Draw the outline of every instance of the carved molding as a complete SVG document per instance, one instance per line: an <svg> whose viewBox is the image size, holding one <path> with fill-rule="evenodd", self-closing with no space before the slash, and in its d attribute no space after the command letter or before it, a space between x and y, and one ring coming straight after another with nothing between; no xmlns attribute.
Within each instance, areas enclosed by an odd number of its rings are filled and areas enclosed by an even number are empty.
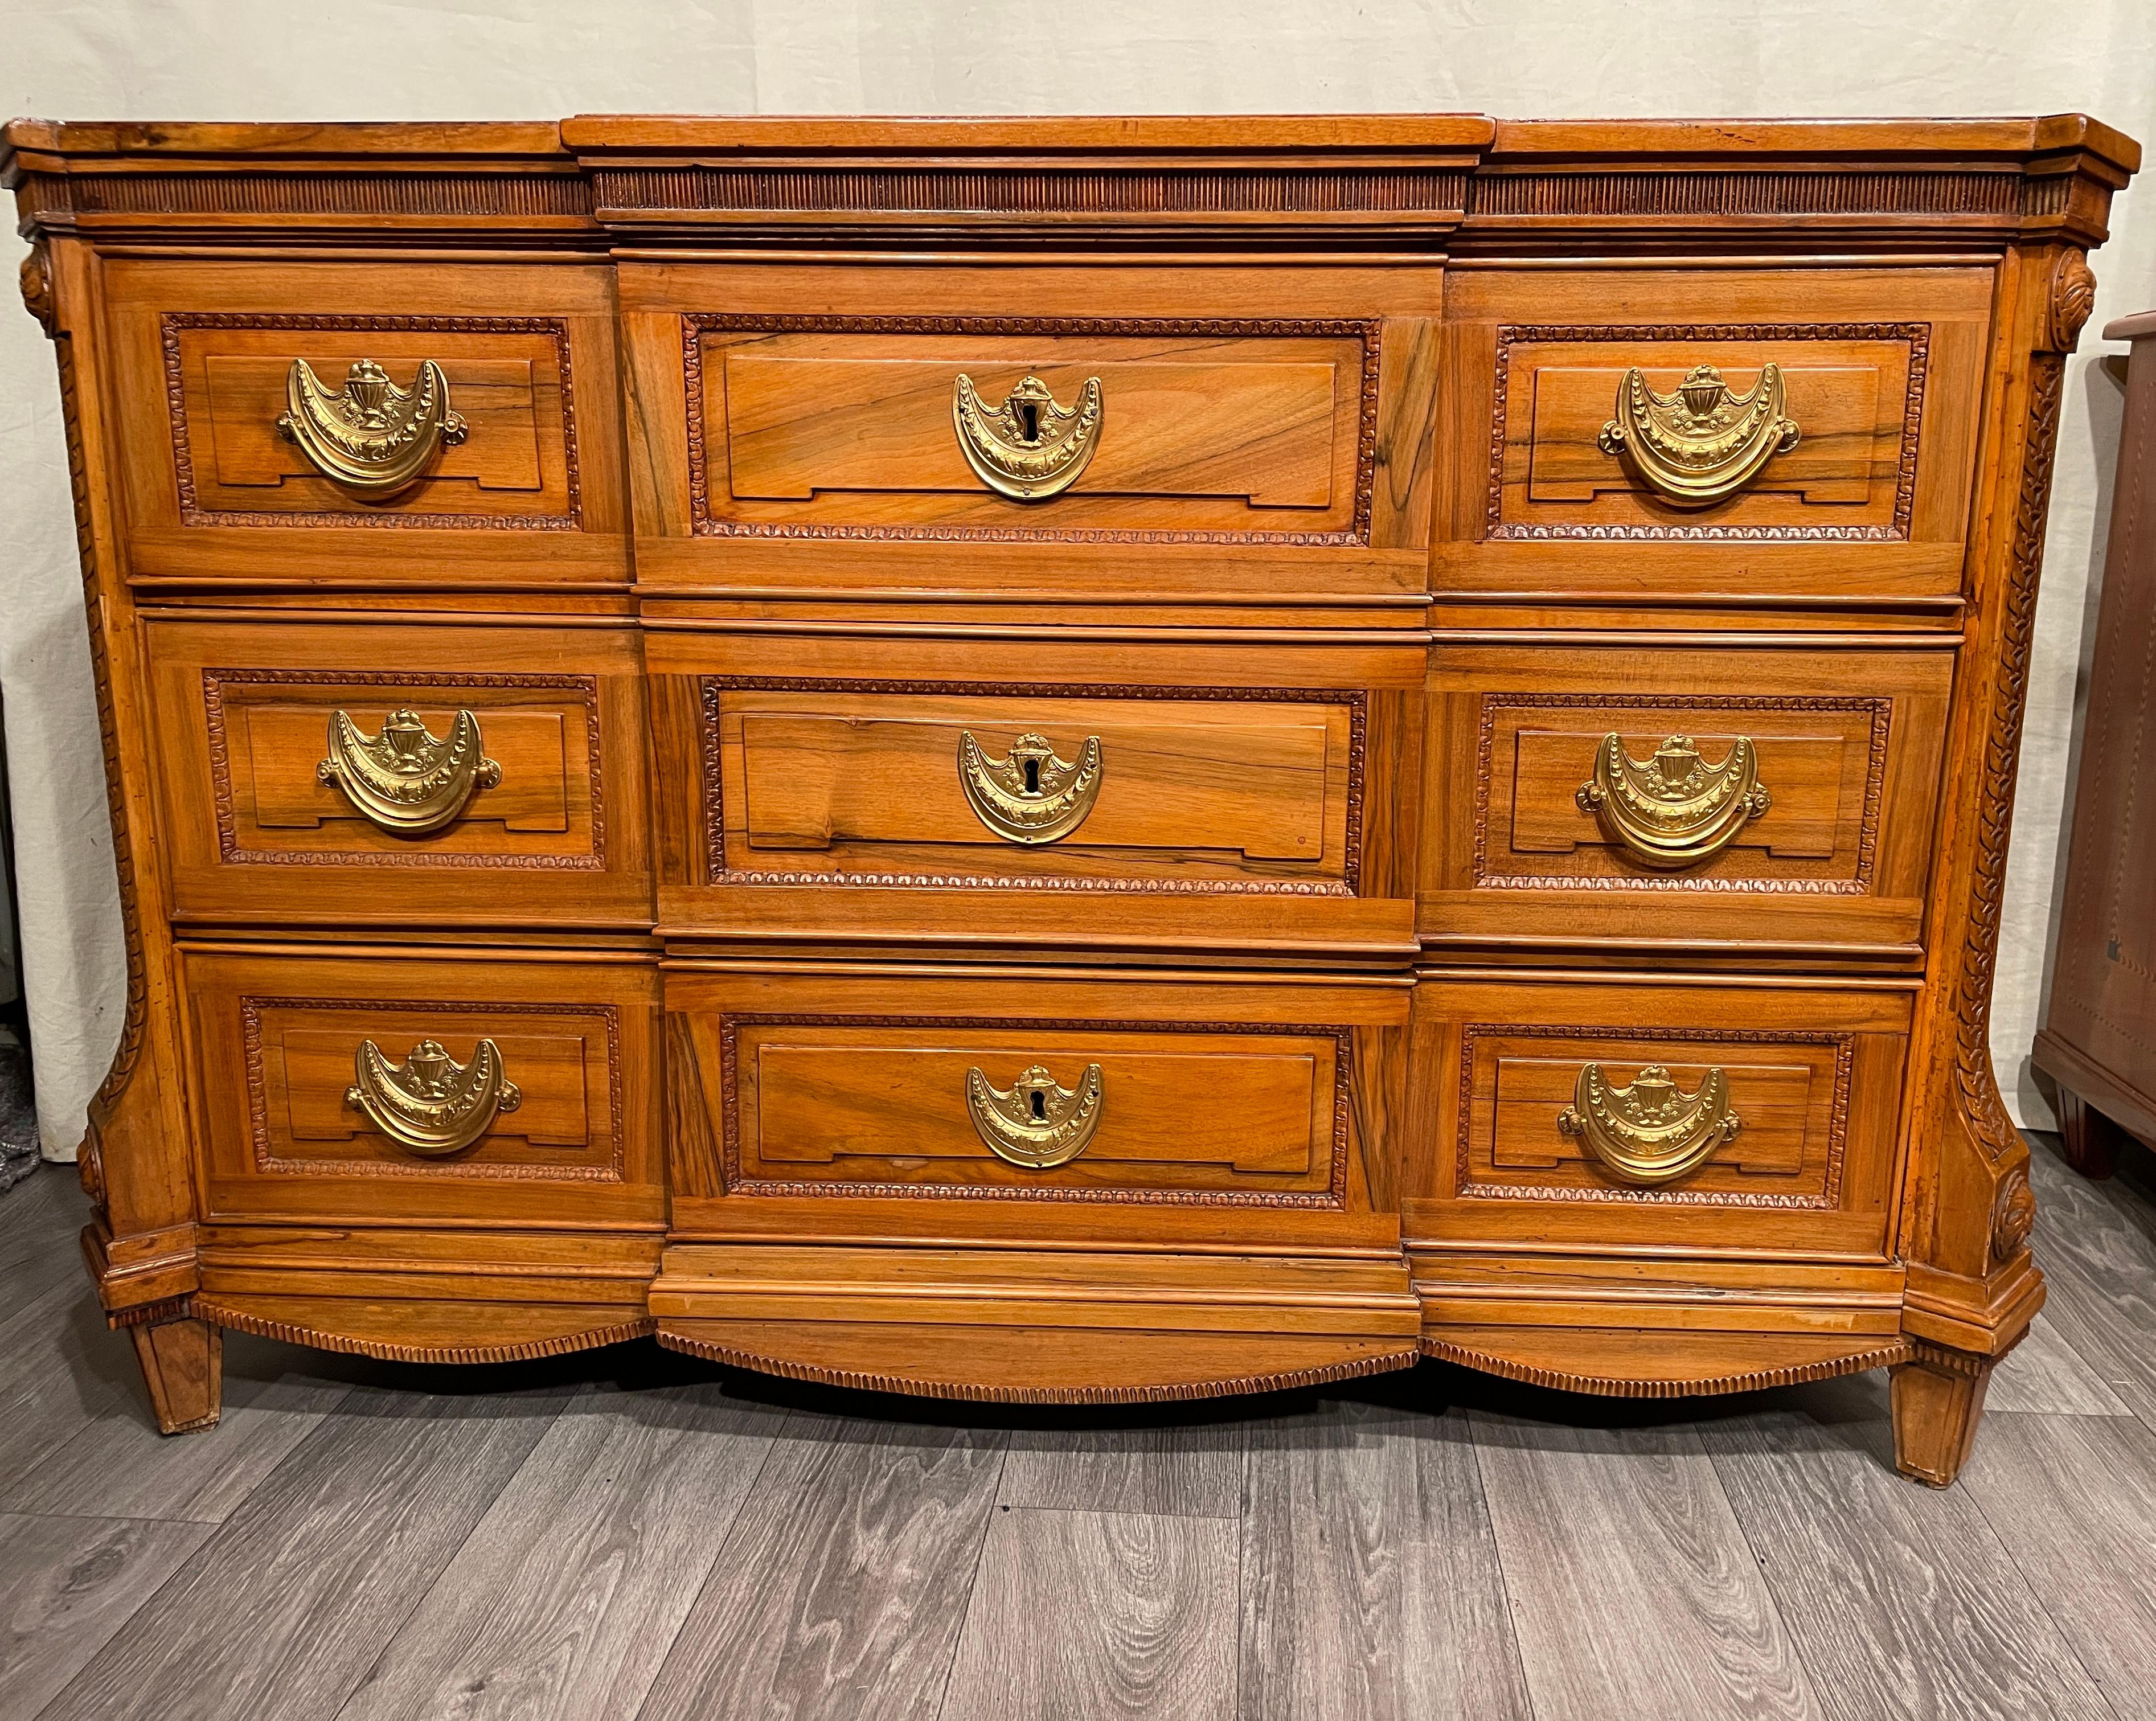
<svg viewBox="0 0 2156 1721"><path fill-rule="evenodd" d="M374 866L439 869L603 871L607 864L607 832L597 677L506 673L425 673L206 668L201 672L219 858L228 864L306 866ZM588 854L525 855L450 853L424 847L403 847L393 850L245 849L239 844L223 698L224 687L237 685L400 688L449 694L460 689L511 689L564 693L574 696L584 709L592 847Z"/></svg>
<svg viewBox="0 0 2156 1721"><path fill-rule="evenodd" d="M1537 1386L1606 1396L1650 1399L1739 1393L1790 1385L1901 1364L1911 1359L1912 1345L1898 1339L1871 1350L1824 1361L1703 1379L1656 1379L1584 1374L1520 1362L1432 1335L1421 1339L1422 1354Z"/></svg>
<svg viewBox="0 0 2156 1721"><path fill-rule="evenodd" d="M1363 690L1184 687L1116 684L1052 684L707 676L699 678L702 721L701 738L707 872L713 885L850 886L1187 896L1223 895L1353 896L1360 889L1368 694ZM1055 875L871 873L728 868L725 848L721 693L727 690L1055 699L1059 698L1337 704L1348 708L1350 730L1343 876L1337 881L1092 878Z"/></svg>
<svg viewBox="0 0 2156 1721"><path fill-rule="evenodd" d="M58 337L57 307L53 285L49 254L44 242L38 241L23 259L18 273L18 284L27 309L49 339Z"/></svg>
<svg viewBox="0 0 2156 1721"><path fill-rule="evenodd" d="M1504 325L1497 329L1490 473L1484 536L1491 541L1713 541L1770 542L1903 542L1909 537L1913 511L1918 444L1932 330L1929 323L1825 323L1821 324L1752 324ZM1614 342L1789 342L1808 340L1905 342L1910 356L1892 521L1892 526L1587 525L1506 522L1502 516L1512 347L1518 344Z"/></svg>
<svg viewBox="0 0 2156 1721"><path fill-rule="evenodd" d="M2049 295L2048 336L2051 349L2062 354L2074 352L2081 331L2093 311L2097 283L2083 252L2071 249L2061 251L2054 266Z"/></svg>
<svg viewBox="0 0 2156 1721"><path fill-rule="evenodd" d="M1373 1353L1323 1366L1185 1382L1130 1386L1053 1386L993 1385L902 1374L870 1374L796 1361L685 1334L661 1325L655 1334L660 1346L724 1364L822 1385L937 1399L1019 1404L1127 1404L1188 1400L1290 1390L1413 1367L1419 1354L1414 1347Z"/></svg>
<svg viewBox="0 0 2156 1721"><path fill-rule="evenodd" d="M1964 920L1967 931L1956 1000L1954 1081L1963 1115L1979 1149L1994 1167L2023 1149L2022 1139L2005 1110L1989 1051L1989 1019L2046 521L2064 379L2064 357L2058 352L2041 352L2032 360L2019 498L2010 542L1991 708L1981 761L1973 876Z"/></svg>
<svg viewBox="0 0 2156 1721"><path fill-rule="evenodd" d="M722 1170L727 1194L885 1199L970 1200L1180 1206L1342 1210L1345 1207L1354 1082L1353 1030L1344 1025L1045 1018L959 1017L786 1013L726 1013L720 1016ZM737 1077L737 1030L743 1025L1050 1031L1110 1031L1183 1035L1226 1034L1329 1038L1336 1044L1329 1188L1324 1192L1085 1188L1050 1184L930 1184L748 1178L742 1171Z"/></svg>
<svg viewBox="0 0 2156 1721"><path fill-rule="evenodd" d="M654 1330L655 1322L647 1316L552 1338L495 1345L413 1346L361 1338L257 1315L219 1302L212 1296L197 1295L189 1301L189 1316L211 1323L317 1349L368 1356L394 1362L468 1365L534 1359L644 1338Z"/></svg>
<svg viewBox="0 0 2156 1721"><path fill-rule="evenodd" d="M1474 886L1487 889L1792 895L1864 895L1871 892L1892 709L1892 698L1795 696L1577 694L1504 693L1482 695L1474 825ZM1834 712L1871 714L1871 737L1856 870L1851 879L1722 877L1640 872L1636 876L1505 875L1488 871L1496 716L1500 710L1548 707L1613 712Z"/></svg>
<svg viewBox="0 0 2156 1721"><path fill-rule="evenodd" d="M583 523L567 321L561 318L167 312L161 319L168 411L182 521L187 526L531 531L582 531ZM200 506L191 442L181 335L190 329L273 330L304 333L358 331L545 335L553 340L560 390L567 510L560 514L505 515L345 510L285 511L209 510Z"/></svg>
<svg viewBox="0 0 2156 1721"><path fill-rule="evenodd" d="M74 209L79 215L142 215L162 219L190 216L259 216L285 225L311 217L375 222L385 218L421 217L501 223L590 217L593 201L590 181L572 169L548 171L526 165L513 172L401 171L388 158L349 172L299 169L214 172L163 171L69 174L67 182Z"/></svg>
<svg viewBox="0 0 2156 1721"><path fill-rule="evenodd" d="M243 996L239 1000L254 1168L262 1174L321 1177L406 1178L483 1182L521 1181L623 1182L625 1178L626 1135L619 1007L613 1004L534 1004ZM354 1014L374 1011L454 1015L481 1020L483 1031L504 1032L503 1020L598 1018L605 1022L610 1160L605 1164L554 1165L526 1163L391 1161L357 1158L289 1159L276 1156L270 1137L267 1076L261 1027L262 1012L273 1009ZM363 1123L354 1133L367 1133Z"/></svg>
<svg viewBox="0 0 2156 1721"><path fill-rule="evenodd" d="M1230 544L1293 547L1367 547L1370 542L1375 476L1382 322L1378 320L1180 318L1059 318L686 313L681 317L692 530L698 535L791 539L1160 544ZM1344 531L1286 532L1057 528L1040 526L852 525L729 521L711 516L712 481L704 414L703 336L708 331L1070 336L1184 336L1350 337L1360 342L1363 352L1353 524Z"/></svg>
<svg viewBox="0 0 2156 1721"><path fill-rule="evenodd" d="M1651 168L1582 170L1486 169L1473 177L1466 208L1471 223L1505 217L1644 218L1665 223L1673 217L1717 223L1732 218L1778 216L1883 217L1989 216L2010 221L2020 212L2023 180L2018 167L1995 171L1891 170L1859 171L1761 169L1661 170Z"/></svg>
<svg viewBox="0 0 2156 1721"><path fill-rule="evenodd" d="M1745 1209L1836 1210L1840 1208L1843 1168L1847 1143L1850 1092L1856 1036L1855 1033L1500 1024L1482 1022L1466 1024L1462 1030L1454 1174L1455 1197L1531 1202L1677 1205ZM1818 1195L1692 1189L1683 1186L1650 1188L1607 1183L1573 1187L1471 1181L1471 1174L1474 1087L1478 1040L1491 1037L1668 1043L1691 1045L1831 1046L1835 1051L1834 1079L1824 1184Z"/></svg>

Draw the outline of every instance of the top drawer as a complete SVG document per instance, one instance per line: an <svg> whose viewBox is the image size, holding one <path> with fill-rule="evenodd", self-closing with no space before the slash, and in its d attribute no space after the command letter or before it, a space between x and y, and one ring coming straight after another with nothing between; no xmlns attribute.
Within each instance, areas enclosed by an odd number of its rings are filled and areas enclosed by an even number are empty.
<svg viewBox="0 0 2156 1721"><path fill-rule="evenodd" d="M909 268L623 265L624 331L639 401L632 444L656 481L636 496L639 583L649 589L1068 593L1073 595L1406 597L1422 591L1428 536L1427 450L1438 275L1435 269L1281 269L1026 266Z"/></svg>
<svg viewBox="0 0 2156 1721"><path fill-rule="evenodd" d="M1450 467L1436 592L1621 593L1635 603L1742 591L1756 598L1949 599L1958 591L1993 283L1987 269L1458 271L1447 282L1446 434Z"/></svg>
<svg viewBox="0 0 2156 1721"><path fill-rule="evenodd" d="M121 262L107 274L133 575L149 583L219 575L435 583L620 584L628 577L619 501L618 391L608 270L588 266Z"/></svg>

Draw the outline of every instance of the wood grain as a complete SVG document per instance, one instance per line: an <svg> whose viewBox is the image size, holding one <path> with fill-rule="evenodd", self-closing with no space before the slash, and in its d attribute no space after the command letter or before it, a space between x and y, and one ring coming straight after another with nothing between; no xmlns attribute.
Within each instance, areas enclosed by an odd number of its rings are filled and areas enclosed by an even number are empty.
<svg viewBox="0 0 2156 1721"><path fill-rule="evenodd" d="M365 1674L382 1642L457 1551L566 1401L557 1391L449 1398L371 1388L357 1390L337 1418L312 1434L59 1694L46 1715L99 1721L254 1714L289 1716L331 1714Z"/></svg>
<svg viewBox="0 0 2156 1721"><path fill-rule="evenodd" d="M339 1713L339 1721L454 1714L461 1721L634 1715L719 1552L736 1508L751 1488L783 1414L731 1401L721 1386L703 1384L639 1392L586 1391L567 1405L387 1647Z"/></svg>
<svg viewBox="0 0 2156 1721"><path fill-rule="evenodd" d="M2091 1184L2068 1170L2049 1150L2039 1148L2031 1156L2030 1174L2043 1214L2033 1246L2059 1288L2047 1311L2061 1338L2099 1374L2106 1385L2143 1422L2156 1428L2156 1230L2145 1204L2118 1191L2115 1184Z"/></svg>
<svg viewBox="0 0 2156 1721"><path fill-rule="evenodd" d="M695 1601L639 1713L639 1721L757 1713L829 1717L927 1718L937 1713L994 1499L1004 1455L999 1432L803 1418L783 1430L722 1543L711 1577Z"/></svg>
<svg viewBox="0 0 2156 1721"><path fill-rule="evenodd" d="M1231 1716L1235 1688L1236 1536L1234 1526L1219 1519L1006 1508L991 1519L940 1714L942 1721L1004 1721L1014 1717L1158 1717L1185 1721Z"/></svg>
<svg viewBox="0 0 2156 1721"><path fill-rule="evenodd" d="M1431 1417L1410 1385L1359 1398L1321 1400L1292 1414L1276 1413L1252 1425L1241 1541L1239 1716L1337 1714L1407 1720L1443 1714L1524 1720L1531 1713L1488 1508L1467 1426L1459 1415Z"/></svg>
<svg viewBox="0 0 2156 1721"><path fill-rule="evenodd" d="M1707 1426L1702 1436L1763 1578L1828 1714L1851 1718L1888 1714L1922 1721L1929 1718L2053 1716L2102 1721L2108 1709L2045 1604L2015 1569L2014 1559L1969 1491L1912 1488L1891 1472L1892 1439L1876 1377L1862 1377L1815 1387L1799 1407L1785 1392L1768 1401L1789 1405Z"/></svg>
<svg viewBox="0 0 2156 1721"><path fill-rule="evenodd" d="M1612 1714L1676 1721L1825 1716L1829 1713L1757 1564L1697 1435L1684 1429L1558 1427L1476 1412L1471 1427L1536 1721L1603 1721Z"/></svg>
<svg viewBox="0 0 2156 1721"><path fill-rule="evenodd" d="M1058 1419L1063 1426L1014 1428L1010 1431L998 1498L1001 1506L1110 1513L1239 1518L1244 1509L1244 1459L1249 1430L1240 1419L1153 1422L1135 1411L1107 1424L1077 1421L1066 1411Z"/></svg>
<svg viewBox="0 0 2156 1721"><path fill-rule="evenodd" d="M39 1517L0 1515L0 1717L22 1721L36 1715L211 1533L209 1525L76 1515Z"/></svg>

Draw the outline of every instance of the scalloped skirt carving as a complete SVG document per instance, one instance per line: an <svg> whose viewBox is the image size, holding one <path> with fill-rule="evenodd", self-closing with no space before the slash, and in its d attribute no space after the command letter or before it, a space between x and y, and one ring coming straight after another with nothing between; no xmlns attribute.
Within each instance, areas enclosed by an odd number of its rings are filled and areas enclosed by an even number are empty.
<svg viewBox="0 0 2156 1721"><path fill-rule="evenodd" d="M1540 1387L1596 1395L1655 1399L1740 1393L1789 1385L1902 1364L1912 1356L1912 1346L1898 1335L1856 1335L1825 1339L1798 1333L1642 1333L1627 1329L1457 1328L1458 1338L1426 1333L1420 1347L1427 1356Z"/></svg>
<svg viewBox="0 0 2156 1721"><path fill-rule="evenodd" d="M653 1320L622 1305L516 1305L475 1302L375 1302L356 1298L199 1296L192 1300L191 1315L213 1324L300 1345L404 1363L467 1364L531 1360L645 1337L654 1330Z"/></svg>

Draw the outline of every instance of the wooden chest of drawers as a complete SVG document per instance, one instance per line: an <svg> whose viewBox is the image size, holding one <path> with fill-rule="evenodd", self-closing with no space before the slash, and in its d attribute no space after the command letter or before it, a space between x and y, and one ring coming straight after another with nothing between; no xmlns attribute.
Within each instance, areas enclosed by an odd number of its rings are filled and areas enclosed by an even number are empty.
<svg viewBox="0 0 2156 1721"><path fill-rule="evenodd" d="M1424 1354L1582 1390L1659 1396L1892 1366L1902 1467L1943 1483L1966 1455L1989 1371L2041 1306L2025 1154L1993 1085L1985 1024L2061 375L2093 290L2086 261L2138 150L2094 121L1518 124L1435 117L817 122L582 118L552 126L10 126L5 167L33 244L23 285L58 349L126 920L129 1019L83 1155L98 1214L84 1241L106 1315L131 1334L169 1431L213 1421L224 1327L413 1360L527 1357L634 1335L780 1374L964 1398L1100 1401L1224 1393L1405 1366Z"/></svg>

